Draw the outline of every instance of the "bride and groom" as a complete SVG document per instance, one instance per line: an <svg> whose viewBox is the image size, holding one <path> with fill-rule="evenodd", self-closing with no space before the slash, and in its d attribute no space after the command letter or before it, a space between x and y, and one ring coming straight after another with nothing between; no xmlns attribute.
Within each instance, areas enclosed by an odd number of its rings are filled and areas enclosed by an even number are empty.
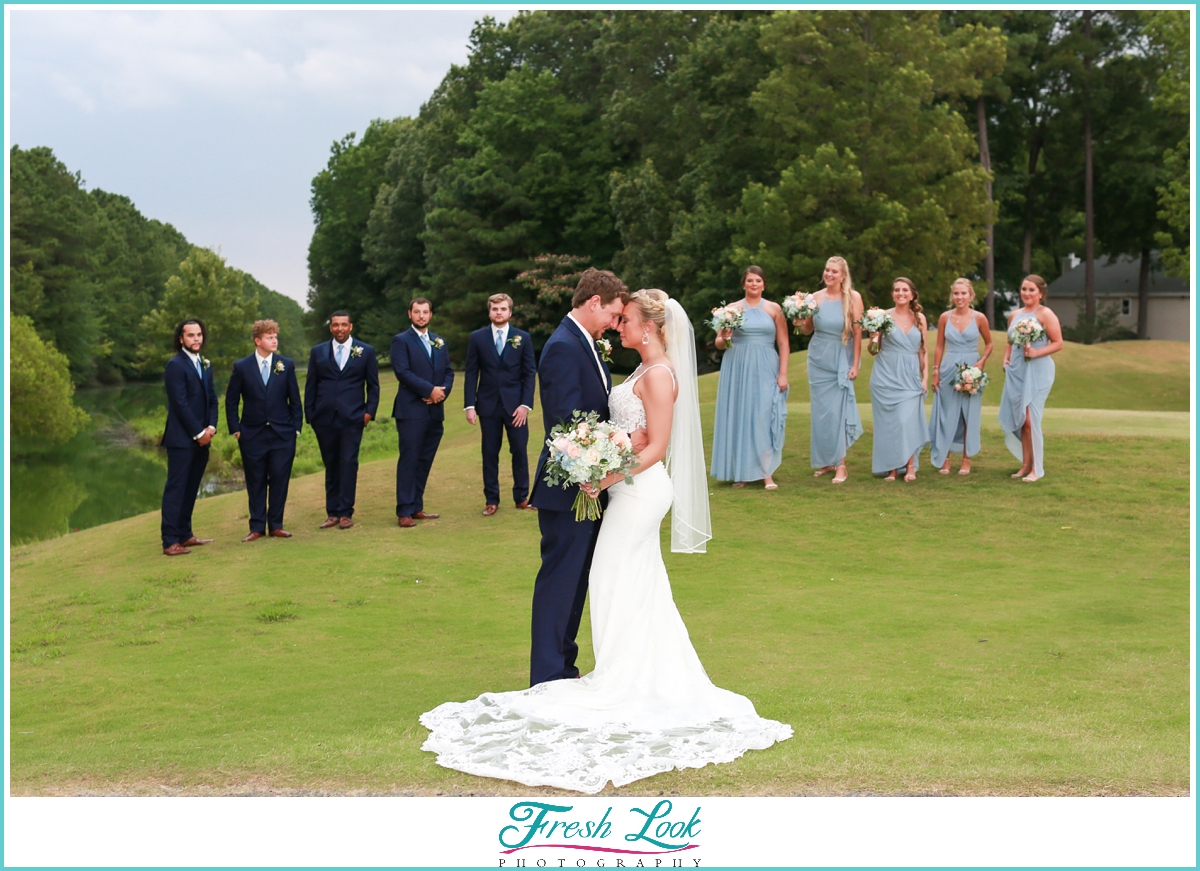
<svg viewBox="0 0 1200 871"><path fill-rule="evenodd" d="M531 502L538 510L542 561L533 596L531 689L485 694L469 702L444 704L420 717L431 734L422 749L438 753L438 764L468 773L592 793L669 770L732 761L750 749L763 749L792 735L791 726L758 717L750 700L710 683L673 601L659 543L661 520L672 509L672 551L702 552L711 536L692 327L679 304L657 289L631 294L613 273L589 268L581 277L570 312L544 346L538 369L546 431L576 410L593 411L633 434L639 461L631 485L614 475L585 491L608 502L602 521L575 521L573 488L550 488L542 479L548 451L542 449ZM639 350L643 363L615 389L596 339L607 329L619 329L622 345ZM596 669L579 678L576 637L588 589Z"/></svg>

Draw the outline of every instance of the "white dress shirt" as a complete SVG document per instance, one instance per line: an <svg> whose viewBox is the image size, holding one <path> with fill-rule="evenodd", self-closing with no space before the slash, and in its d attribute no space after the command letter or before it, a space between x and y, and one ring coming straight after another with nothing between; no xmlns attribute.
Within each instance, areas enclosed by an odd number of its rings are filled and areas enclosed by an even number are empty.
<svg viewBox="0 0 1200 871"><path fill-rule="evenodd" d="M333 356L336 365L338 361L338 347L342 347L341 358L341 362L338 369L343 371L350 358L350 353L352 349L353 340L353 336L349 336L345 342L339 342L335 339L331 339Z"/></svg>

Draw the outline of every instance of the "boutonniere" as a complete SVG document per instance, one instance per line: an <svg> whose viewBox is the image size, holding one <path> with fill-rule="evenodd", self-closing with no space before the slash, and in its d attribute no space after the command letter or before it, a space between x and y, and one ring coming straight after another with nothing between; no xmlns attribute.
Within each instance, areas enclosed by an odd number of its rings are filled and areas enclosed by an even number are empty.
<svg viewBox="0 0 1200 871"><path fill-rule="evenodd" d="M285 367L282 361L276 361L274 368L274 372L277 374L283 374L285 370Z"/></svg>
<svg viewBox="0 0 1200 871"><path fill-rule="evenodd" d="M515 336L507 339L507 344L508 344L515 348L519 348L521 344L522 340L522 336Z"/></svg>
<svg viewBox="0 0 1200 871"><path fill-rule="evenodd" d="M600 350L600 355L603 361L610 364L612 361L611 357L612 347L611 342L605 338L597 339L597 345Z"/></svg>
<svg viewBox="0 0 1200 871"><path fill-rule="evenodd" d="M211 363L209 359L201 357L200 359L203 369L206 370L211 367Z"/></svg>
<svg viewBox="0 0 1200 871"><path fill-rule="evenodd" d="M445 344L444 340L439 336L435 336L430 340L433 348L441 350L440 349L444 348Z"/></svg>
<svg viewBox="0 0 1200 871"><path fill-rule="evenodd" d="M357 345L352 347L350 354L351 358L356 358L361 356L363 352L363 347Z"/></svg>

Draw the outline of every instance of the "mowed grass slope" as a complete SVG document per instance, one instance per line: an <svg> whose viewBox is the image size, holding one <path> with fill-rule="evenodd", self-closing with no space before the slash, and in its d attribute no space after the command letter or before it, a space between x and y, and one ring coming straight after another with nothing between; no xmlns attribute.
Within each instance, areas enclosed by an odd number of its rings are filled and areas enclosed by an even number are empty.
<svg viewBox="0 0 1200 871"><path fill-rule="evenodd" d="M1188 790L1189 609L1188 444L1184 439L1048 435L1046 479L1030 486L1008 479L1016 465L991 429L969 478L922 473L916 484L887 484L869 475L870 432L850 451L850 481L837 488L808 474L808 415L794 411L776 493L712 484L715 539L704 556L666 554L675 596L704 665L716 683L750 696L762 714L794 725L795 738L727 765L663 775L618 790L623 794L1186 794ZM427 493L427 507L444 515L409 531L394 526L394 461L363 466L356 528L319 532L324 488L320 474L294 480L286 519L296 538L243 545L246 508L242 492L199 501L195 527L218 542L171 561L159 554L155 513L12 551L11 786L13 794L303 791L431 793L552 793L443 770L420 747L426 734L417 717L440 702L526 685L529 603L539 555L536 516L504 506L494 518L482 518L477 432L452 413ZM705 376L703 420L711 434L715 376ZM582 666L592 667L585 619Z"/></svg>

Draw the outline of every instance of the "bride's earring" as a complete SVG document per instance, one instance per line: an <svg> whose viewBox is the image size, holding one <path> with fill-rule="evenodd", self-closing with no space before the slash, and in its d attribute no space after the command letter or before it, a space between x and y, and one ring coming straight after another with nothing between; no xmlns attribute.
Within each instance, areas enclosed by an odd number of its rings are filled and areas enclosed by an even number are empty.
<svg viewBox="0 0 1200 871"><path fill-rule="evenodd" d="M649 344L648 331L643 333L643 336L641 342L644 346Z"/></svg>

